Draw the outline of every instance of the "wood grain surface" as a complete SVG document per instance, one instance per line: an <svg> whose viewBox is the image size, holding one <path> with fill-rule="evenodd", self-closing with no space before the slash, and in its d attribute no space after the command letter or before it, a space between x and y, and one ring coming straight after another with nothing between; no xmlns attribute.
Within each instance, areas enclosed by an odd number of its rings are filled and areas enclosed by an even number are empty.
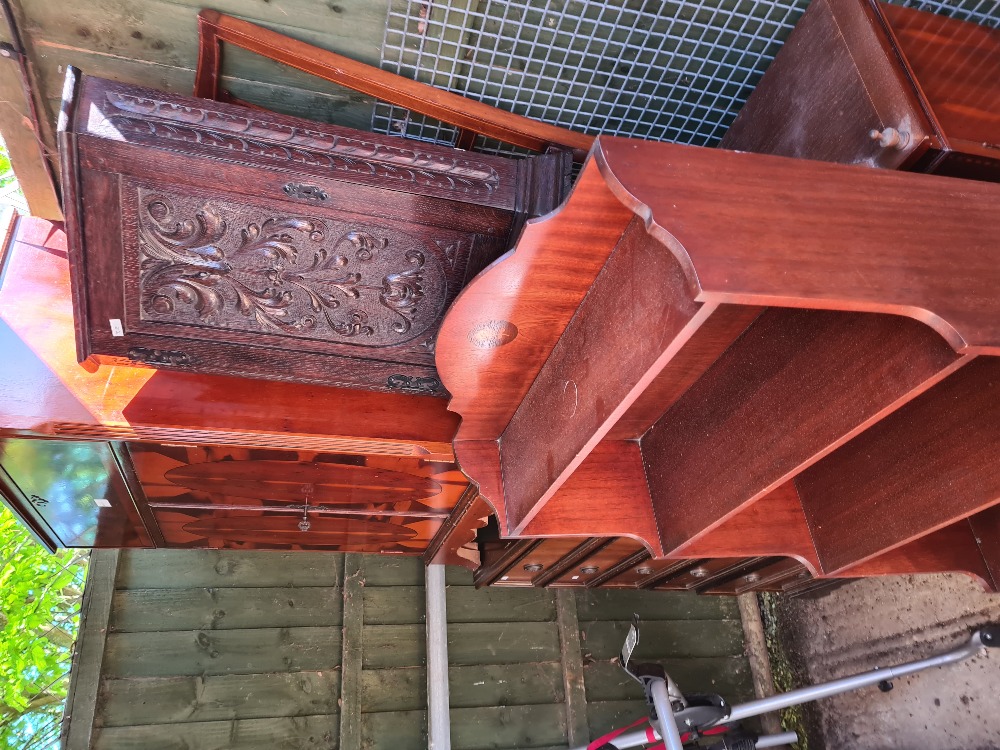
<svg viewBox="0 0 1000 750"><path fill-rule="evenodd" d="M798 590L814 585L811 576L842 575L850 564L900 548L880 569L902 568L923 556L930 568L961 567L989 583L980 553L973 548L928 557L921 537L993 504L984 431L975 447L964 434L992 420L991 386L970 368L994 368L1000 342L1000 273L991 259L1000 248L989 217L1000 205L999 185L666 144L601 137L568 202L554 215L530 224L517 248L465 289L444 322L436 356L463 422L454 444L459 461L497 511L502 535L556 537L530 548L546 569L572 559L580 543L555 547L559 535L633 536L652 554L596 544L608 558L594 578L602 585L692 589L730 594L759 587ZM906 453L911 478L926 476L928 499L903 503L902 489L885 486L885 463ZM946 510L932 497L946 481L945 464L970 461L961 501ZM555 268L560 259L567 272L557 290L536 280L534 268ZM929 450L923 420L933 421L941 443ZM494 581L516 569L511 560L495 569ZM922 403L952 410L946 419ZM873 469L854 470L863 455ZM570 582L540 574L552 586ZM668 319L644 316L645 306Z"/></svg>

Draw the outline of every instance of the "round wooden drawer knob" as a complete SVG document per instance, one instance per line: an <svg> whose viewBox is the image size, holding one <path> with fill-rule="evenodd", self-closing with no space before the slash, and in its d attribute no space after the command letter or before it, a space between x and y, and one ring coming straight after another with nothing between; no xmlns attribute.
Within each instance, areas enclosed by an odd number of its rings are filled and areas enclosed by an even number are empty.
<svg viewBox="0 0 1000 750"><path fill-rule="evenodd" d="M884 148L894 148L900 150L904 149L909 144L910 138L909 133L899 131L891 127L887 127L882 130L872 129L869 133L870 138Z"/></svg>

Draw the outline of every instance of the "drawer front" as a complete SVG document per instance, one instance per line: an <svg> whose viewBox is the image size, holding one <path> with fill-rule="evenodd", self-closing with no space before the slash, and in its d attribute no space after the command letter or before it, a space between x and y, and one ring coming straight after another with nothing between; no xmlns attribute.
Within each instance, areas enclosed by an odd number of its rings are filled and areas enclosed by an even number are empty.
<svg viewBox="0 0 1000 750"><path fill-rule="evenodd" d="M517 200L516 167L512 160L383 135L368 133L190 97L184 97L87 76L83 78L74 131L102 139L169 152L196 154L201 158L329 177L353 183L473 204L511 210Z"/></svg>
<svg viewBox="0 0 1000 750"><path fill-rule="evenodd" d="M909 79L893 53L886 36L863 2L856 0L818 0L810 6L775 59L721 143L723 148L882 168L897 169L911 161L928 146L933 133Z"/></svg>

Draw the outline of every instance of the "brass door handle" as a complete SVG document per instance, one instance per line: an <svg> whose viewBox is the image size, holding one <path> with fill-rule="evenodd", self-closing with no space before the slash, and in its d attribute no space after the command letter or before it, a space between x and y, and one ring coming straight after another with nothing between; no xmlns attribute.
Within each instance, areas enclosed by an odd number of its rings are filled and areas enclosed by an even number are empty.
<svg viewBox="0 0 1000 750"><path fill-rule="evenodd" d="M283 192L290 197L321 202L328 200L328 194L321 188L317 186L297 183L287 183L282 188Z"/></svg>

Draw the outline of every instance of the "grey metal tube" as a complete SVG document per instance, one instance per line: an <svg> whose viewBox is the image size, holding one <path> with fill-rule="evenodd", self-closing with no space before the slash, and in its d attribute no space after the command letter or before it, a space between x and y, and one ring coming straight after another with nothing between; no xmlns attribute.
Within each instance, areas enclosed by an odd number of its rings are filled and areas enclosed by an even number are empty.
<svg viewBox="0 0 1000 750"><path fill-rule="evenodd" d="M451 750L450 728L450 711L448 669L445 565L431 564L426 567L425 577L426 609L427 689L428 707L428 750Z"/></svg>
<svg viewBox="0 0 1000 750"><path fill-rule="evenodd" d="M673 717L673 711L670 702L666 680L656 679L650 683L650 689L660 728L660 734L664 744L665 750L684 750L680 735Z"/></svg>
<svg viewBox="0 0 1000 750"><path fill-rule="evenodd" d="M757 749L778 747L793 744L798 741L798 736L796 732L785 732L785 733L763 736L758 738L755 745Z"/></svg>
<svg viewBox="0 0 1000 750"><path fill-rule="evenodd" d="M905 663L891 667L882 668L859 674L734 706L729 717L725 721L737 721L780 709L847 692L887 680L895 679L930 668L943 666L962 661L975 655L984 647L978 630L966 644L951 651L925 659Z"/></svg>
<svg viewBox="0 0 1000 750"><path fill-rule="evenodd" d="M664 740L665 750L683 750L679 732L673 718L673 714L668 692L667 683L663 680L655 680L651 686L651 691L657 716L660 720L657 724L665 724L668 734ZM615 738L612 742L619 750L641 747L650 743L651 741L646 729L642 729L625 733ZM656 740L662 739L664 735L654 724L654 736ZM583 745L573 750L587 750L587 746ZM662 722L662 717L667 717L666 721Z"/></svg>

